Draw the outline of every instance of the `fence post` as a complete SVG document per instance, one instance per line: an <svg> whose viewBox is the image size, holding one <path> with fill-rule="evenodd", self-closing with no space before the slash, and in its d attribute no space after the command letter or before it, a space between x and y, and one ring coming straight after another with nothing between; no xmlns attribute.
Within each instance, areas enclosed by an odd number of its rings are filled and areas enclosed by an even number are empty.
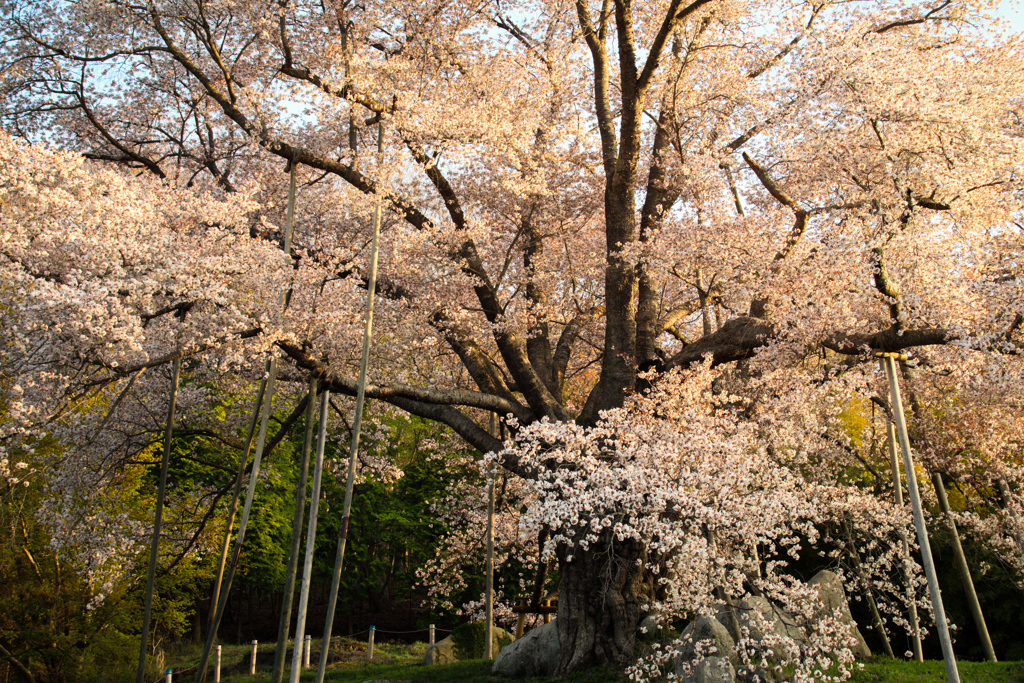
<svg viewBox="0 0 1024 683"><path fill-rule="evenodd" d="M166 677L165 679L166 683L172 683L172 669L168 668L166 671Z"/></svg>
<svg viewBox="0 0 1024 683"><path fill-rule="evenodd" d="M221 675L221 662L222 646L218 644L216 652L215 668L214 683L220 683Z"/></svg>
<svg viewBox="0 0 1024 683"><path fill-rule="evenodd" d="M430 623L429 628L429 636L428 647L431 647L435 645L435 625Z"/></svg>
<svg viewBox="0 0 1024 683"><path fill-rule="evenodd" d="M255 675L256 671L256 661L257 655L258 641L253 639L252 643L252 647L250 669L250 675Z"/></svg>
<svg viewBox="0 0 1024 683"><path fill-rule="evenodd" d="M368 643L368 659L372 661L374 652L374 648L375 626L371 625L369 628Z"/></svg>

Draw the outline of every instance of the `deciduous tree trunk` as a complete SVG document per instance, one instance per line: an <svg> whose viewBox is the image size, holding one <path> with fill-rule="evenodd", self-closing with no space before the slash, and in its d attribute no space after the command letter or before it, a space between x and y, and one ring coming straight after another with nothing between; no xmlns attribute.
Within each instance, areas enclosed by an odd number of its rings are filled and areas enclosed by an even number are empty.
<svg viewBox="0 0 1024 683"><path fill-rule="evenodd" d="M652 573L645 568L647 551L633 541L617 542L611 533L606 532L599 543L592 544L588 550L560 548L558 555L561 573L558 607L560 650L559 675L593 665L622 668L635 658L637 626L647 614L644 609L655 597Z"/></svg>

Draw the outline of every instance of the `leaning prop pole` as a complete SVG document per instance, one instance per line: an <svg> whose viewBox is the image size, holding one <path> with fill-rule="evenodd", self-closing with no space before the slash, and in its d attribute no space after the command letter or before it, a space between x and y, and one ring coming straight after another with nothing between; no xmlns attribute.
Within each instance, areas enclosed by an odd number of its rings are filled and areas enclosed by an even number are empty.
<svg viewBox="0 0 1024 683"><path fill-rule="evenodd" d="M290 683L299 683L300 673L303 666L303 644L305 637L305 627L315 548L315 543L322 475L330 392L325 389L322 395L315 458L308 525L306 535L306 546L297 615L296 629L294 638L293 659L290 675Z"/></svg>
<svg viewBox="0 0 1024 683"><path fill-rule="evenodd" d="M281 683L287 656L287 643L291 627L291 618L294 599L294 591L303 532L302 527L304 517L310 455L316 407L316 398L318 378L312 374L309 380L304 435L300 459L298 479L296 485L291 540L280 614L278 639L276 644L274 665L271 679L272 683ZM296 640L295 652L301 651L301 642Z"/></svg>
<svg viewBox="0 0 1024 683"><path fill-rule="evenodd" d="M341 524L322 640L316 682L323 683L330 648L331 636L346 546L354 484L355 464L359 446L362 415L365 397L365 389L371 339L382 208L378 178L378 189L374 209L373 232L367 289L367 311L362 350L347 477ZM384 130L380 114L375 117L378 128L377 152L379 161L383 161Z"/></svg>
<svg viewBox="0 0 1024 683"><path fill-rule="evenodd" d="M933 485L935 489L940 507L950 532L956 562L962 581L969 608L987 661L996 662L997 660L986 622L984 618L958 532L947 497L942 477L939 472L934 472L932 476Z"/></svg>
<svg viewBox="0 0 1024 683"><path fill-rule="evenodd" d="M272 356L265 363L265 391L261 394L262 402L258 399L254 408L254 413L260 413L260 428L253 463L234 548L220 591L220 598L216 606L210 629L196 673L194 683L204 683L209 660L226 607L231 585L236 571L249 518L266 441L266 437L272 410L272 403L277 373L277 358ZM297 159L290 164L290 174L286 226L283 244L283 252L290 255L294 218ZM290 295L290 289L282 292L280 299L282 317Z"/></svg>
<svg viewBox="0 0 1024 683"><path fill-rule="evenodd" d="M960 683L959 674L950 636L931 550L912 458L895 363L896 358L905 360L907 356L897 353L879 353L875 355L883 359L890 390L893 419L897 429L919 545L926 572L927 582L944 659L949 683Z"/></svg>
<svg viewBox="0 0 1024 683"><path fill-rule="evenodd" d="M903 572L907 595L909 599L909 613L912 629L912 644L915 661L924 662L920 636L920 627L916 603L916 597L913 586L911 573L907 565L903 563ZM887 423L887 443L893 480L895 502L901 510L904 505L898 457L896 449L896 441L895 428L891 421ZM910 559L910 547L905 533L901 526L898 532L902 543L904 559Z"/></svg>
<svg viewBox="0 0 1024 683"><path fill-rule="evenodd" d="M172 444L172 430L176 405L180 371L180 357L173 360L172 377L172 387L167 414L164 449L158 483L157 498L144 604L144 611L140 645L140 651L136 679L136 683L144 683L148 636L151 618L152 603L164 501L169 465L169 456Z"/></svg>
<svg viewBox="0 0 1024 683"><path fill-rule="evenodd" d="M214 611L219 600L230 544L231 532L241 495L241 487L244 477L249 455L259 424L260 412L263 398L266 388L266 379L264 378L259 385L254 408L233 489L231 502L226 522L217 573L212 594L211 604ZM210 624L212 628L213 616L212 612Z"/></svg>

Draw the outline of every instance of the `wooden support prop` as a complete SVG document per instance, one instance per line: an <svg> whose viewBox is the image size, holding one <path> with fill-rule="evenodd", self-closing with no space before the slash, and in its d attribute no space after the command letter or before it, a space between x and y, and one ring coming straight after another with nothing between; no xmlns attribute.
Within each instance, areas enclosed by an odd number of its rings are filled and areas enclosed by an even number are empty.
<svg viewBox="0 0 1024 683"><path fill-rule="evenodd" d="M220 683L221 677L222 648L223 646L218 645L216 649L215 667L214 674L214 683Z"/></svg>
<svg viewBox="0 0 1024 683"><path fill-rule="evenodd" d="M429 627L428 640L428 647L431 647L435 645L435 625L430 623Z"/></svg>
<svg viewBox="0 0 1024 683"><path fill-rule="evenodd" d="M873 625L887 655L891 658L895 658L887 633L865 573L862 566L854 540L851 526L845 519L843 524L850 547L850 554L856 574L864 586L863 594L872 615Z"/></svg>
<svg viewBox="0 0 1024 683"><path fill-rule="evenodd" d="M368 660L372 661L374 653L375 627L371 625L369 628L368 639Z"/></svg>
<svg viewBox="0 0 1024 683"><path fill-rule="evenodd" d="M255 675L256 671L256 665L258 646L258 641L253 639L252 644L250 667L250 675Z"/></svg>
<svg viewBox="0 0 1024 683"><path fill-rule="evenodd" d="M916 601L916 593L913 587L912 576L907 566L903 564L902 569L906 594L908 599L910 623L912 628L912 644L915 661L924 662L920 636L920 627ZM895 444L896 440L895 427L891 421L887 421L887 442L893 481L895 501L898 507L902 509L904 505L899 462ZM903 550L903 557L905 561L910 559L910 553L909 542L901 526L899 533Z"/></svg>
<svg viewBox="0 0 1024 683"><path fill-rule="evenodd" d="M892 411L899 439L907 482L922 559L924 563L929 591L949 683L960 683L959 674L943 605L922 508L904 415L898 380L896 372L895 360L904 354L879 353L875 356L883 358L890 391Z"/></svg>
<svg viewBox="0 0 1024 683"><path fill-rule="evenodd" d="M180 371L180 359L174 359L172 367L172 384L165 428L165 439L158 484L156 505L145 596L143 621L140 640L140 651L136 679L136 683L144 683L147 646L151 616L152 603L164 502L169 464L169 456L172 443L172 433Z"/></svg>
<svg viewBox="0 0 1024 683"><path fill-rule="evenodd" d="M323 683L325 675L337 598L343 566L349 523L349 517L354 486L355 464L359 446L362 415L365 398L365 388L372 332L373 316L382 210L381 197L378 193L375 203L373 230L367 288L367 309L355 408L346 488L330 593L325 621L322 650L315 683ZM383 122L378 118L378 138L377 145L378 159L383 160L383 147L384 135Z"/></svg>
<svg viewBox="0 0 1024 683"><path fill-rule="evenodd" d="M997 661L993 646L974 586L955 522L951 516L951 511L940 472L935 472L932 476L932 482L936 492L939 504L951 534L951 538L958 570L960 574L972 617L987 660L993 662Z"/></svg>
<svg viewBox="0 0 1024 683"><path fill-rule="evenodd" d="M234 574L237 568L260 468L271 411L271 405L274 392L277 370L277 359L271 355L266 364L266 389L261 402L258 398L254 411L261 412L261 424L248 487L232 556L224 584L220 589L220 599L216 606L210 630L197 669L195 683L205 683L207 666L225 608ZM281 251L290 256L293 232L296 184L296 172L299 161L296 157L289 164L289 192L285 231ZM287 289L280 294L280 315L283 319L290 297L291 290Z"/></svg>
<svg viewBox="0 0 1024 683"><path fill-rule="evenodd" d="M309 381L304 436L299 465L299 475L296 485L290 549L283 594L278 637L275 653L274 667L271 679L273 683L282 683L291 624L292 608L301 542L303 533L302 527L305 510L306 491L316 402L317 378L311 377ZM298 638L295 645L301 645L301 638ZM298 664L299 660L296 656L293 663Z"/></svg>
<svg viewBox="0 0 1024 683"><path fill-rule="evenodd" d="M301 667L304 644L308 645L310 636L305 635L308 601L312 575L319 502L320 496L327 423L330 395L325 389L321 398L318 431L308 525L306 535L306 542L304 564L294 641L295 645L290 679L290 683L298 683L301 668L308 668L309 657L308 650L305 650L305 665ZM310 388L311 400L315 392L316 379L311 379Z"/></svg>
<svg viewBox="0 0 1024 683"><path fill-rule="evenodd" d="M493 564L494 542L494 511L495 501L494 478L494 469L492 464L488 463L487 468L486 480L488 499L486 533L485 591L485 658L489 660L494 659L493 646L493 582L494 568ZM497 433L495 413L491 413L491 431L493 435Z"/></svg>

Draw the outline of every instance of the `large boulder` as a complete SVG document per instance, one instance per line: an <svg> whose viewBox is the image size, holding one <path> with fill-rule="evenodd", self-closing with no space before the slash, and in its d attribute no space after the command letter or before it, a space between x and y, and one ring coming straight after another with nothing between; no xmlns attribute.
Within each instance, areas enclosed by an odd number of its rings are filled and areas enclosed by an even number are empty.
<svg viewBox="0 0 1024 683"><path fill-rule="evenodd" d="M680 637L684 644L675 661L675 672L681 675L683 668L682 664L697 659L698 646L705 656L723 657L729 659L732 664L738 666L740 661L735 651L735 642L728 630L717 618L706 616L700 616L692 622L685 628Z"/></svg>
<svg viewBox="0 0 1024 683"><path fill-rule="evenodd" d="M429 647L424 656L423 664L427 665L436 664L449 664L457 661L454 651L454 643L450 635Z"/></svg>
<svg viewBox="0 0 1024 683"><path fill-rule="evenodd" d="M752 596L738 602L727 605L719 605L717 619L724 624L728 624L732 617L730 611L735 615L741 630L748 629L749 636L757 641L763 640L767 635L772 634L793 639L797 643L803 643L806 639L806 635L790 614L763 596ZM765 631L763 626L767 626L769 631Z"/></svg>
<svg viewBox="0 0 1024 683"><path fill-rule="evenodd" d="M503 648L492 666L491 673L510 678L539 677L550 677L556 675L560 654L560 647L557 618L550 622L532 630L522 637Z"/></svg>
<svg viewBox="0 0 1024 683"><path fill-rule="evenodd" d="M714 656L710 656L697 663L688 674L677 669L676 673L680 676L681 683L736 683L736 673L732 664L727 658Z"/></svg>
<svg viewBox="0 0 1024 683"><path fill-rule="evenodd" d="M836 573L826 570L817 573L811 580L808 585L816 588L823 604L822 608L816 611L812 626L816 626L826 615L838 614L840 621L850 629L851 633L857 642L853 649L854 656L859 659L871 658L871 652L867 645L865 640L850 612L849 605L842 583Z"/></svg>
<svg viewBox="0 0 1024 683"><path fill-rule="evenodd" d="M484 657L484 647L485 639L483 635L484 625L481 621L457 627L451 635L437 642L426 651L423 661L424 664L446 664L469 659L479 659ZM492 634L492 652L498 654L514 640L512 634L498 627L493 627Z"/></svg>

